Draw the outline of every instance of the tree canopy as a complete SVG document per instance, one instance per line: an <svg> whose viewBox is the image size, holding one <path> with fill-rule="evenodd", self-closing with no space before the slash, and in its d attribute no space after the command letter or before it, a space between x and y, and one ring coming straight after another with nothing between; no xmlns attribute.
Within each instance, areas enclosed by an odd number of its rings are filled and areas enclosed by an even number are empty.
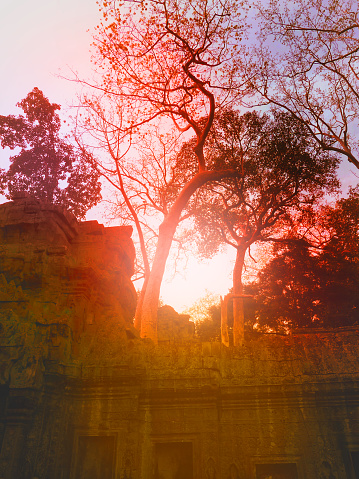
<svg viewBox="0 0 359 479"><path fill-rule="evenodd" d="M313 140L305 127L290 114L275 109L271 114L252 111L242 115L235 110L226 109L215 118L214 127L206 147L206 154L215 168L228 166L239 171L238 177L225 179L220 182L208 184L201 189L188 209L194 214L197 229L201 238L199 251L205 256L214 254L223 242L237 249L241 243L250 244L256 241L275 240L289 234L288 227L296 225L300 220L297 216L321 198L325 193L335 193L340 185L335 172L339 163L336 157L323 151ZM190 162L184 163L181 157L180 166L188 174ZM182 154L190 158L187 144Z"/></svg>
<svg viewBox="0 0 359 479"><path fill-rule="evenodd" d="M322 209L321 218L317 218L325 232L321 237L326 238L321 247L311 248L309 242L300 241L281 246L274 257L260 273L258 282L257 319L261 325L266 325L277 328L284 324L290 327L314 327L319 326L332 327L358 324L359 317L359 186L350 190L348 197L341 199L333 206L327 206Z"/></svg>
<svg viewBox="0 0 359 479"><path fill-rule="evenodd" d="M63 206L72 212L79 218L83 218L88 210L99 202L101 198L101 186L94 159L91 154L84 150L79 150L60 136L61 121L57 111L61 107L54 103L50 103L41 90L34 88L18 105L23 111L25 115L13 116L15 115L0 116L0 141L3 148L8 147L12 150L20 150L17 154L11 156L9 169L1 171L1 190L8 197L19 191L27 192L34 197L51 203Z"/></svg>
<svg viewBox="0 0 359 479"><path fill-rule="evenodd" d="M263 1L260 5L259 10L260 36L262 42L254 44L248 72L249 82L266 100L292 113L296 118L301 120L322 147L344 155L352 164L359 168L359 148L357 131L359 124L359 81L358 70L359 32L359 15L358 2L354 0L299 0L295 2L284 2L274 0L270 2Z"/></svg>

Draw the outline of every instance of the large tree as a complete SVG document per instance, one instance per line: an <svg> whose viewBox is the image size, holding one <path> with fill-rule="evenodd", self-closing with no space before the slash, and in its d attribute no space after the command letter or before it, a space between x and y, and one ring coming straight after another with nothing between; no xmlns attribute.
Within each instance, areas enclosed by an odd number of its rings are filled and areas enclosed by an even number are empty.
<svg viewBox="0 0 359 479"><path fill-rule="evenodd" d="M84 99L84 104L90 111L90 126L96 116L95 127L98 134L105 130L106 144L111 147L115 144L137 141L146 128L149 135L155 123L162 120L162 128L174 127L180 132L193 131L196 137L194 149L198 168L182 187L159 228L157 247L145 287L143 302L136 314L141 328L141 336L157 340L157 311L161 282L172 241L183 209L194 192L206 182L237 174L237 171L210 169L203 149L212 126L216 109L224 103L240 99L244 93L244 88L240 81L240 63L236 61L239 41L245 27L242 14L243 2L231 0L155 0L131 2L117 1L110 3L104 0L101 7L104 19L98 30L95 40L98 64L104 71L103 79L96 86L98 95ZM120 182L121 171L117 167ZM120 150L117 159L123 154Z"/></svg>
<svg viewBox="0 0 359 479"><path fill-rule="evenodd" d="M99 181L99 175L92 155L84 150L78 150L67 140L60 136L61 121L57 111L61 107L54 103L50 103L41 90L34 88L18 105L23 111L25 115L13 116L15 115L0 116L0 141L3 148L8 147L12 150L20 150L14 156L10 157L10 165L7 171L1 169L1 192L10 198L15 193L21 191L29 193L33 197L55 204L63 206L72 212L79 218L83 218L88 210L99 202L101 198L101 185Z"/></svg>
<svg viewBox="0 0 359 479"><path fill-rule="evenodd" d="M260 242L273 242L292 241L293 231L298 232L301 218L325 193L333 193L339 185L336 175L337 159L332 155L322 151L304 126L291 115L284 112L274 111L272 115L253 112L241 115L234 110L225 110L215 120L213 129L206 147L208 157L214 168L236 168L240 174L235 178L230 178L204 186L193 200L191 205L199 237L199 250L202 254L213 255L223 243L235 248L236 256L233 274L233 295L238 296L243 295L243 272L246 255L253 244ZM234 345L240 344L243 333L243 300L234 298ZM185 174L188 174L189 162L185 166ZM189 152L185 151L185 155L189 158Z"/></svg>
<svg viewBox="0 0 359 479"><path fill-rule="evenodd" d="M248 72L250 84L268 101L292 113L297 119L301 120L323 148L342 154L359 169L359 146L357 133L359 125L359 75L358 64L359 42L359 17L358 2L354 0L299 0L295 2L283 2L278 0L260 2L259 20L261 43L254 46Z"/></svg>

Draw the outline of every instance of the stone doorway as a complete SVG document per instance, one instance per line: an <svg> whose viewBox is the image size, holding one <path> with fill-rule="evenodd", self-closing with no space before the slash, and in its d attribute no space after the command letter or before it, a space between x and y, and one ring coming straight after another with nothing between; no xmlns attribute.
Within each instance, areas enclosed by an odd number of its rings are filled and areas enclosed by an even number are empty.
<svg viewBox="0 0 359 479"><path fill-rule="evenodd" d="M281 463L279 464L262 464L256 465L256 479L298 479L297 467L295 463Z"/></svg>
<svg viewBox="0 0 359 479"><path fill-rule="evenodd" d="M193 479L193 447L192 442L172 442L168 443L156 443L154 446L154 474L153 479Z"/></svg>
<svg viewBox="0 0 359 479"><path fill-rule="evenodd" d="M115 436L97 436L78 436L77 452L76 457L76 463L74 468L73 479L113 479L113 471L115 452Z"/></svg>

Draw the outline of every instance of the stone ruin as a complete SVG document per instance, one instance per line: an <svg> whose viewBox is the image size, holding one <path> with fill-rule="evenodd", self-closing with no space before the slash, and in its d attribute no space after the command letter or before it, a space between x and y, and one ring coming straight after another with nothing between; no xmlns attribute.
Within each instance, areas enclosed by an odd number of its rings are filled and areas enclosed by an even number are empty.
<svg viewBox="0 0 359 479"><path fill-rule="evenodd" d="M309 333L305 331L286 336L260 335L246 338L241 348L227 347L219 342L201 342L193 337L193 328L188 317L179 315L169 306L162 308L159 318L158 345L140 339L132 324L137 297L132 283L134 252L130 227L106 228L95 221L79 223L66 211L26 197L21 197L0 206L0 479L359 479L359 330L355 328Z"/></svg>

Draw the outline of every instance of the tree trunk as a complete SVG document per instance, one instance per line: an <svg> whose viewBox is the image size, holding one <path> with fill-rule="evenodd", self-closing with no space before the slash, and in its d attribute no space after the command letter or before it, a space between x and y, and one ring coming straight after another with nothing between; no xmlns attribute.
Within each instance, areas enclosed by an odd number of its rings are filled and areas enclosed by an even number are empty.
<svg viewBox="0 0 359 479"><path fill-rule="evenodd" d="M144 296L142 306L142 310L137 312L138 316L137 320L141 325L141 337L150 339L157 343L157 314L160 289L166 264L173 238L182 212L188 201L195 191L209 181L217 181L227 177L235 177L238 173L233 170L224 170L222 171L201 171L194 176L191 181L187 183L179 195L159 229L158 241L156 251Z"/></svg>
<svg viewBox="0 0 359 479"><path fill-rule="evenodd" d="M145 294L149 277L149 274L145 275L144 282L138 297L137 302L134 321L134 326L139 332L141 329L141 322L142 308Z"/></svg>
<svg viewBox="0 0 359 479"><path fill-rule="evenodd" d="M243 345L244 337L244 311L243 298L238 298L234 297L233 302L233 346L239 346ZM243 293L242 272L243 274L244 261L246 250L246 246L238 246L236 255L236 259L233 274L233 291L234 295L242 295Z"/></svg>
<svg viewBox="0 0 359 479"><path fill-rule="evenodd" d="M178 223L175 218L172 219L167 217L165 221L160 226L158 242L152 268L146 288L142 304L142 308L140 312L141 333L141 337L151 339L157 344L157 313L162 280L167 260L172 242Z"/></svg>

